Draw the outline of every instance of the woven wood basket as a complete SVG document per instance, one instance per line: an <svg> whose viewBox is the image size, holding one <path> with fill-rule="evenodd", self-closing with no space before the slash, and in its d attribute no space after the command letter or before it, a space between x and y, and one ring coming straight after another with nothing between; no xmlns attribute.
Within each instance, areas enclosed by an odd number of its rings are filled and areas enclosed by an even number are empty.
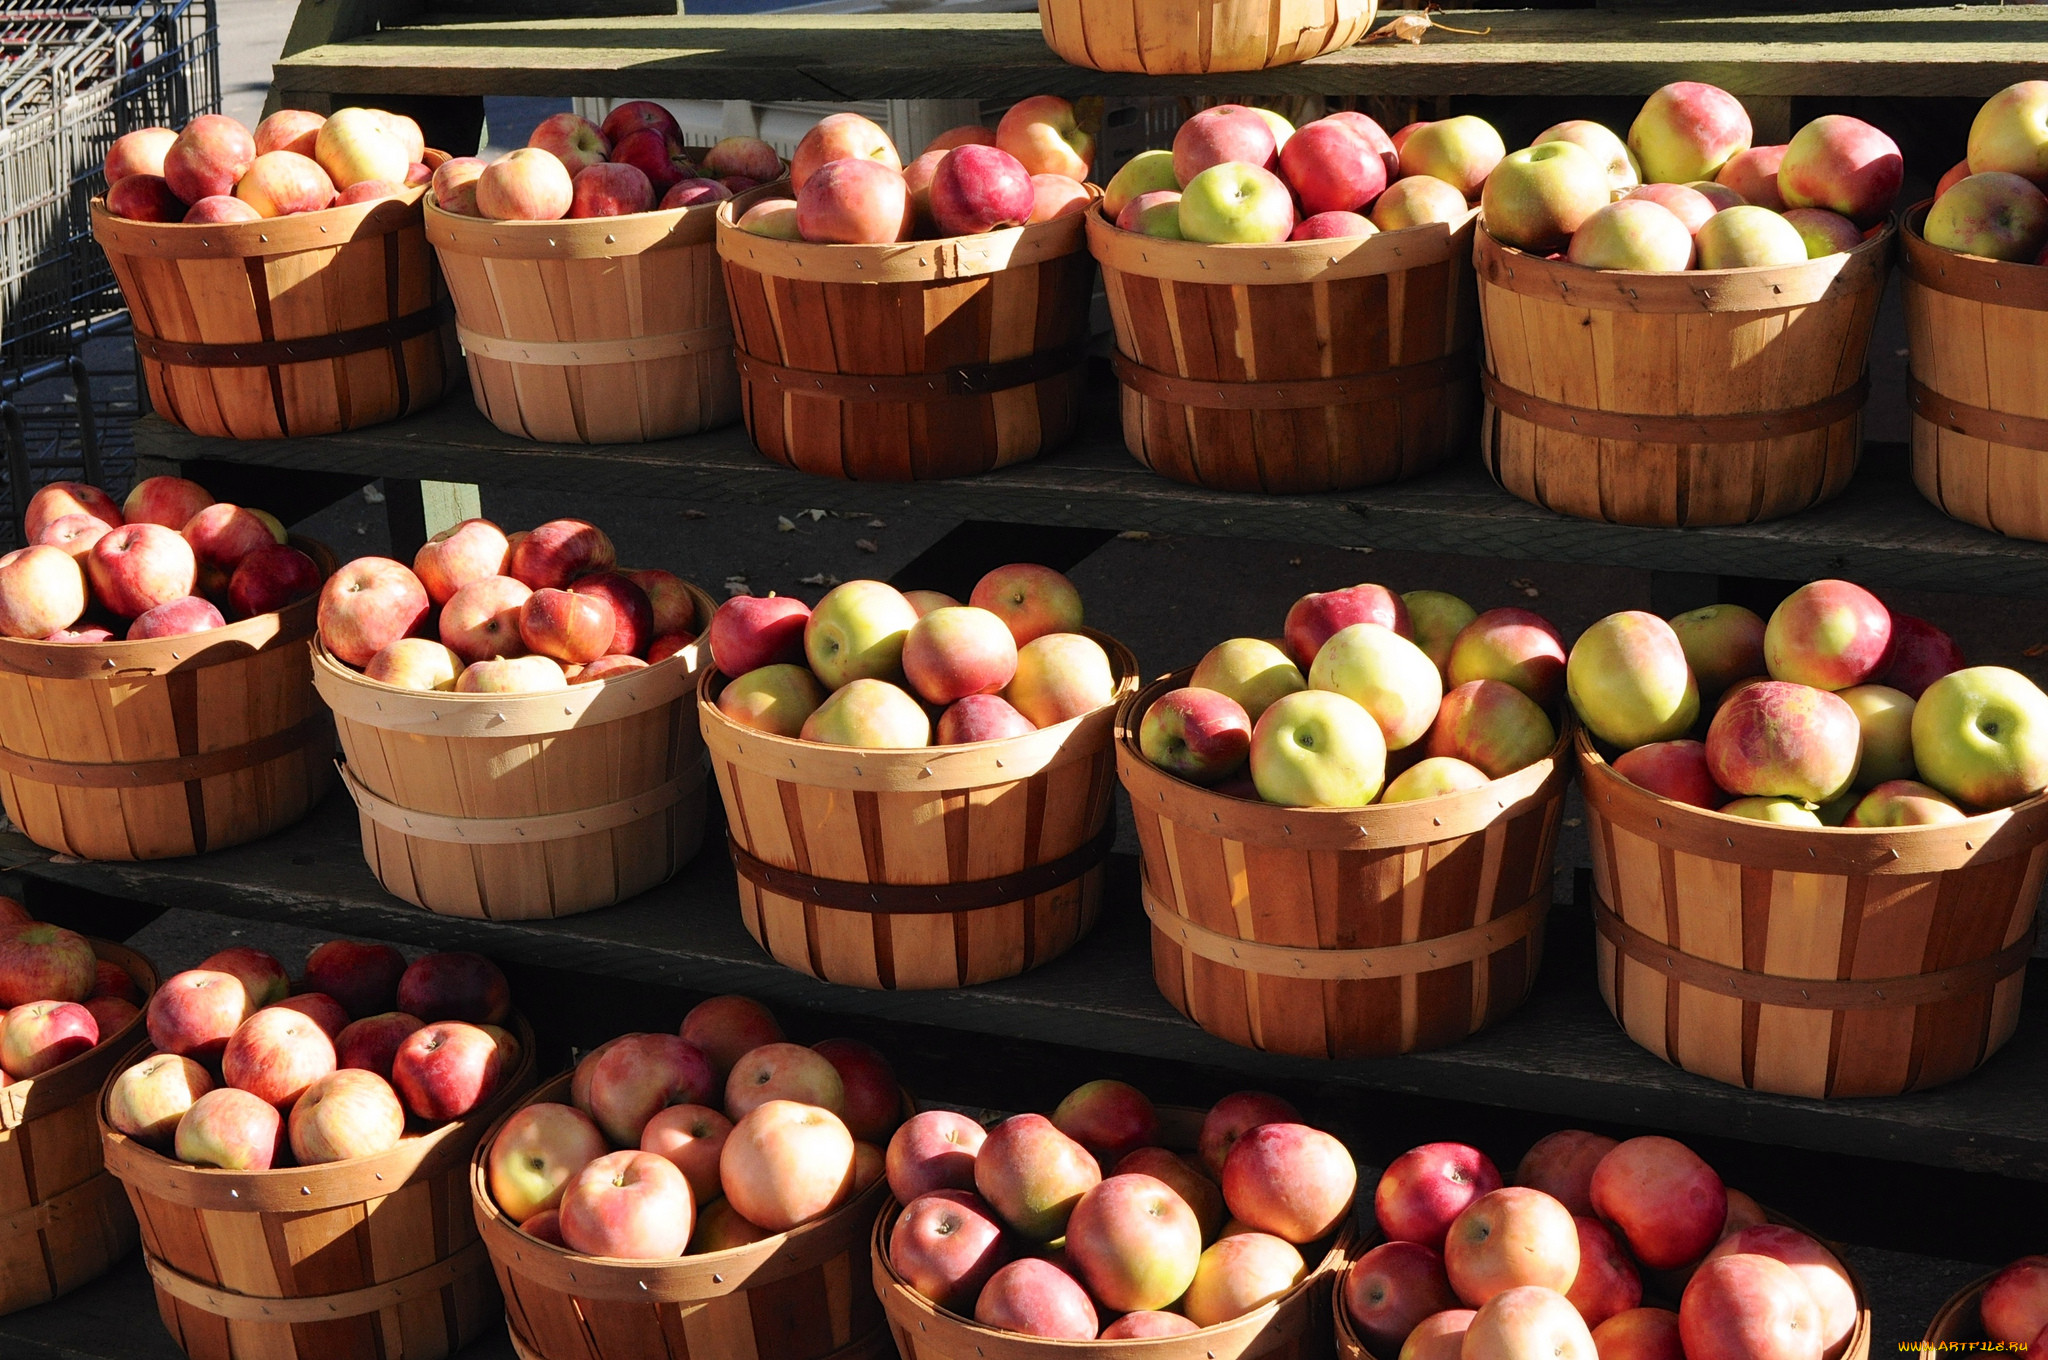
<svg viewBox="0 0 2048 1360"><path fill-rule="evenodd" d="M1352 45L1369 31L1375 15L1374 0L1286 0L1273 4L1248 5L1222 0L1038 0L1042 29L1047 45L1066 62L1092 69L1166 75L1251 71L1295 63Z"/></svg>
<svg viewBox="0 0 2048 1360"><path fill-rule="evenodd" d="M1946 1352L1992 1349L1982 1322L1980 1309L1983 1294L1999 1272L1993 1271L1965 1286L1942 1305L1928 1325L1918 1351L1921 1360L1938 1360Z"/></svg>
<svg viewBox="0 0 2048 1360"><path fill-rule="evenodd" d="M736 216L760 198L788 194L786 182L753 191L718 206L717 250L723 262L747 429L765 457L815 475L855 480L910 481L972 475L1032 458L1072 437L1082 403L1093 263L1084 249L1079 216L974 236L886 245L820 245L770 239L737 229Z"/></svg>
<svg viewBox="0 0 2048 1360"><path fill-rule="evenodd" d="M448 391L458 366L450 307L427 244L420 204L424 187L391 198L256 222L221 224L143 223L112 216L98 198L90 205L94 238L105 251L134 320L134 340L155 412L190 431L213 438L268 439L330 434L386 422L430 407Z"/></svg>
<svg viewBox="0 0 2048 1360"><path fill-rule="evenodd" d="M875 750L830 746L773 736L733 724L715 705L726 677L707 671L699 689L699 715L727 816L743 920L750 934L781 963L829 982L880 989L954 988L1015 976L1062 954L1091 929L1101 906L1103 864L1114 838L1110 744L1115 704L1035 733L995 741L909 750ZM1137 686L1137 663L1127 648L1106 635L1083 629L1105 648L1117 673L1119 700Z"/></svg>
<svg viewBox="0 0 2048 1360"><path fill-rule="evenodd" d="M125 1137L106 1122L102 1092L99 1130L109 1170L122 1181L139 1227L163 1325L191 1360L442 1360L477 1339L499 1316L499 1302L485 1248L467 1211L469 1159L485 1129L515 1104L532 1083L534 1036L524 1017L513 1016L520 1053L498 1092L473 1115L405 1139L390 1153L315 1166L243 1172L187 1166Z"/></svg>
<svg viewBox="0 0 2048 1360"><path fill-rule="evenodd" d="M1544 760L1473 791L1425 801L1351 809L1292 809L1216 793L1153 767L1138 748L1139 723L1153 700L1188 683L1189 669L1153 682L1124 703L1117 726L1118 771L1132 802L1143 858L1143 904L1152 925L1154 978L1165 998L1209 1033L1243 1046L1307 1057L1350 1058L1385 1056L1454 1044L1500 1019L1526 997L1536 975L1551 897L1555 839L1569 773L1569 728Z"/></svg>
<svg viewBox="0 0 2048 1360"><path fill-rule="evenodd" d="M127 1066L144 1034L140 1013L89 1051L39 1077L11 1082L0 1090L0 1315L46 1303L102 1275L136 1246L136 1223L118 1180L105 1171L97 1123L98 1094L111 1075ZM146 999L157 987L156 971L146 958L116 943L92 940L96 955L125 969Z"/></svg>
<svg viewBox="0 0 2048 1360"><path fill-rule="evenodd" d="M342 780L358 807L365 859L386 891L437 914L499 920L546 919L615 905L670 878L701 846L707 802L703 748L690 703L699 672L709 665L708 651L697 641L659 664L610 679L534 694L466 694L412 691L371 681L315 645L313 684L333 710L345 758ZM707 622L715 605L692 584L699 620Z"/></svg>
<svg viewBox="0 0 2048 1360"><path fill-rule="evenodd" d="M1911 374L1914 480L1924 497L1955 518L2014 537L2048 541L2048 385L2041 381L2040 357L2048 351L2048 269L1957 253L1930 245L1922 234L1928 202L1907 210L1901 235Z"/></svg>
<svg viewBox="0 0 2048 1360"><path fill-rule="evenodd" d="M1481 227L1474 242L1486 352L1481 450L1489 472L1509 493L1564 514L1608 522L1669 527L1747 523L1790 515L1834 496L1846 486L1860 456L1868 347L1894 243L1891 226L1849 252L1788 266L1673 273L1602 271L1540 258L1500 244Z"/></svg>
<svg viewBox="0 0 2048 1360"><path fill-rule="evenodd" d="M1090 248L1100 263L1115 333L1124 443L1139 462L1170 478L1220 490L1296 494L1352 489L1413 476L1472 446L1477 406L1476 340L1478 325L1471 247L1476 211L1454 226L1436 224L1357 239L1260 245L1208 245L1151 238L1117 229L1097 210L1086 215Z"/></svg>
<svg viewBox="0 0 2048 1360"><path fill-rule="evenodd" d="M729 315L713 240L715 208L705 206L574 221L498 222L451 214L425 204L427 230L455 305L457 329L479 411L506 434L559 443L630 443L692 434L738 421L740 412Z"/></svg>
<svg viewBox="0 0 2048 1360"><path fill-rule="evenodd" d="M151 640L71 644L0 638L0 796L15 827L47 849L92 860L142 860L184 856L244 843L300 821L332 785L333 723L311 688L305 640L313 634L317 600L310 598L286 608L199 634ZM325 548L295 540L319 560Z"/></svg>
<svg viewBox="0 0 2048 1360"><path fill-rule="evenodd" d="M2048 868L2048 795L1949 825L1870 830L1773 826L1667 801L1617 775L1582 734L1577 747L1592 846L1600 985L1608 1006L1634 1040L1669 1063L1730 1084L1806 1098L1893 1095L1953 1081L1984 1062L2014 1031L2035 934L2035 908Z"/></svg>
<svg viewBox="0 0 2048 1360"><path fill-rule="evenodd" d="M497 1208L487 1189L485 1158L496 1128L480 1144L470 1170L470 1204L504 1297L513 1349L524 1360L882 1360L891 1353L879 1306L868 1282L868 1229L889 1191L881 1180L838 1209L814 1221L747 1246L659 1261L584 1256L530 1238ZM570 1077L565 1073L532 1093L531 1102L566 1101Z"/></svg>

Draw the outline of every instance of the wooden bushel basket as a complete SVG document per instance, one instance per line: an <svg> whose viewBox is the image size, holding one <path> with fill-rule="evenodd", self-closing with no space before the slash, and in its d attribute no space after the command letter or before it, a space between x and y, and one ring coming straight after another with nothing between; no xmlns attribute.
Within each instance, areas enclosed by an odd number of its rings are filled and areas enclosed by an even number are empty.
<svg viewBox="0 0 2048 1360"><path fill-rule="evenodd" d="M734 327L744 418L755 445L767 458L811 474L852 480L913 481L972 475L1032 458L1072 437L1082 404L1093 262L1084 248L1079 215L973 236L885 245L821 245L762 237L736 228L737 216L758 199L788 194L784 183L759 189L717 206L717 240Z"/></svg>
<svg viewBox="0 0 2048 1360"><path fill-rule="evenodd" d="M1139 722L1154 700L1188 682L1189 669L1155 681L1125 702L1118 719L1117 766L1133 807L1143 856L1143 906L1152 923L1154 981L1170 1003L1209 1033L1243 1046L1306 1057L1351 1058L1386 1056L1454 1044L1498 1020L1524 1000L1535 979L1552 892L1553 851L1568 775L1569 723L1548 756L1527 768L1468 792L1415 802L1350 809L1290 808L1230 796L1189 783L1151 765L1138 747Z"/></svg>
<svg viewBox="0 0 2048 1360"><path fill-rule="evenodd" d="M1091 929L1101 906L1103 865L1113 841L1111 740L1116 704L1032 733L988 742L902 750L838 747L784 738L735 725L715 705L725 678L712 669L703 677L698 700L704 735L727 815L743 920L751 936L782 964L830 982L879 989L954 988L1015 976L1062 954ZM1118 677L1118 700L1137 686L1137 661L1108 635L1083 629L1106 649Z"/></svg>
<svg viewBox="0 0 2048 1360"><path fill-rule="evenodd" d="M2048 385L2041 377L2041 356L2048 353L2048 268L1957 253L1928 244L1922 233L1929 202L1907 210L1902 231L1904 291L1910 350L1914 482L1925 498L1953 517L2009 536L2048 541Z"/></svg>
<svg viewBox="0 0 2048 1360"><path fill-rule="evenodd" d="M883 1180L819 1219L746 1246L658 1261L584 1256L531 1238L497 1208L487 1189L485 1159L495 1127L477 1150L470 1172L470 1205L503 1294L513 1349L524 1360L880 1360L890 1355L888 1334L868 1276L868 1230L889 1192ZM532 1093L531 1102L567 1102L570 1076L565 1073Z"/></svg>
<svg viewBox="0 0 2048 1360"><path fill-rule="evenodd" d="M1066 62L1096 70L1172 75L1251 71L1291 64L1351 46L1369 31L1376 13L1373 0L1288 0L1272 5L1241 5L1214 0L1038 0L1045 43Z"/></svg>
<svg viewBox="0 0 2048 1360"><path fill-rule="evenodd" d="M92 860L140 860L187 856L254 840L301 820L332 785L333 723L311 686L305 642L314 630L317 599L309 598L283 609L199 634L150 640L71 644L0 638L0 791L8 816L23 833L47 849ZM296 541L319 561L326 549Z"/></svg>
<svg viewBox="0 0 2048 1360"><path fill-rule="evenodd" d="M97 1119L100 1090L112 1074L126 1067L143 1038L144 1021L139 1014L87 1052L41 1076L0 1087L0 1315L48 1302L101 1275L137 1245L137 1229L119 1181L104 1169ZM120 945L93 939L96 955L125 969L146 999L156 989L156 972L147 959Z"/></svg>
<svg viewBox="0 0 2048 1360"><path fill-rule="evenodd" d="M1993 1271L1967 1285L1944 1303L1927 1326L1922 1342L1917 1349L1920 1360L1942 1360L1945 1354L1952 1360L1957 1351L1988 1351L1992 1348L1983 1325L1980 1311L1983 1294L1999 1272Z"/></svg>
<svg viewBox="0 0 2048 1360"><path fill-rule="evenodd" d="M341 776L359 811L365 859L386 891L437 914L499 920L542 919L572 915L612 905L667 880L700 849L707 805L703 748L691 703L699 671L710 663L701 640L654 666L559 691L513 694L466 694L407 690L370 680L315 645L313 685L332 708L346 761ZM692 584L699 621L708 621L715 604Z"/></svg>
<svg viewBox="0 0 2048 1360"><path fill-rule="evenodd" d="M564 443L629 443L688 435L736 422L740 415L730 321L713 240L715 209L703 206L576 221L500 222L450 214L427 202L425 224L450 292L477 407L500 431L525 438Z"/></svg>
<svg viewBox="0 0 2048 1360"><path fill-rule="evenodd" d="M1089 245L1100 264L1114 328L1124 441L1135 458L1161 475L1219 490L1295 494L1353 489L1413 476L1472 446L1477 404L1476 342L1478 323L1471 253L1476 211L1454 226L1435 224L1363 238L1260 245L1210 245L1152 238L1118 229L1097 209L1086 214Z"/></svg>
<svg viewBox="0 0 2048 1360"><path fill-rule="evenodd" d="M1582 735L1578 750L1592 848L1600 987L1610 1009L1635 1042L1672 1064L1732 1085L1807 1098L1894 1095L1952 1081L1979 1066L2009 1038L2017 1021L2048 854L2048 796L1946 825L1877 829L1779 827L1666 801L1617 774Z"/></svg>
<svg viewBox="0 0 2048 1360"><path fill-rule="evenodd" d="M335 433L382 423L425 409L447 393L457 365L451 308L429 251L420 207L423 185L389 198L262 221L224 224L144 223L112 216L99 198L90 205L94 238L104 249L134 320L134 339L155 412L198 435L241 439L295 438Z"/></svg>
<svg viewBox="0 0 2048 1360"><path fill-rule="evenodd" d="M190 1360L443 1360L481 1336L500 1314L487 1254L468 1209L470 1157L485 1130L531 1086L535 1038L523 1016L512 1019L521 1051L497 1092L473 1115L405 1139L387 1154L319 1165L244 1173L185 1165L124 1136L106 1122L101 1094L100 1131L108 1168L123 1184L136 1216L162 1322Z"/></svg>
<svg viewBox="0 0 2048 1360"><path fill-rule="evenodd" d="M1895 237L1890 225L1849 252L1787 266L1665 273L1602 271L1530 255L1497 242L1480 226L1474 244L1486 354L1481 451L1490 474L1506 491L1559 513L1607 522L1666 527L1749 523L1798 513L1841 492L1858 464L1867 387L1866 357Z"/></svg>

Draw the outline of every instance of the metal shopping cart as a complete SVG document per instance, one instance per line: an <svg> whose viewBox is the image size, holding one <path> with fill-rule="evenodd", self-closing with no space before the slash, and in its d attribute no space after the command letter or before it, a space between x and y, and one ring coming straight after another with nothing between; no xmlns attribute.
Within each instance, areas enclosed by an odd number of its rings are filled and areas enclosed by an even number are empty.
<svg viewBox="0 0 2048 1360"><path fill-rule="evenodd" d="M218 36L212 0L139 0L132 4L30 0L0 0L0 442L6 453L7 512L1 522L18 535L21 511L33 484L70 474L98 483L125 481L133 453L128 431L142 400L120 292L108 264L90 236L89 202L103 188L101 166L113 139L138 127L181 126L193 116L219 108Z"/></svg>

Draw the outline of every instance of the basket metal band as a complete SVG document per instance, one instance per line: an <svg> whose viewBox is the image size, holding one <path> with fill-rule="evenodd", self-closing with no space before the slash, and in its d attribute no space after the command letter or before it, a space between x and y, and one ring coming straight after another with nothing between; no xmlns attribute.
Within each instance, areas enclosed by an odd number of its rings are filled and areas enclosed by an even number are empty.
<svg viewBox="0 0 2048 1360"><path fill-rule="evenodd" d="M457 324L456 334L467 354L503 362L573 367L651 361L730 349L734 336L729 321L709 327L637 337L576 341L521 340L487 335Z"/></svg>
<svg viewBox="0 0 2048 1360"><path fill-rule="evenodd" d="M318 744L332 747L333 735L331 714L322 709L293 726L240 745L192 755L131 762L70 762L29 756L0 747L0 771L18 778L65 787L96 788L136 788L185 783L253 767Z"/></svg>
<svg viewBox="0 0 2048 1360"><path fill-rule="evenodd" d="M518 818L467 818L421 812L392 803L371 791L354 776L345 762L335 762L344 784L360 811L370 819L405 836L441 842L482 845L536 843L613 830L666 811L704 784L706 765L701 759L689 772L645 792L607 804L560 813Z"/></svg>
<svg viewBox="0 0 2048 1360"><path fill-rule="evenodd" d="M469 1272L489 1275L489 1257L482 1239L477 1239L427 1267L379 1284L335 1294L282 1298L251 1296L198 1280L145 1253L143 1259L154 1282L161 1291L210 1315L233 1321L271 1323L287 1325L334 1321L380 1311L439 1291Z"/></svg>
<svg viewBox="0 0 2048 1360"><path fill-rule="evenodd" d="M137 328L134 333L135 347L144 358L170 366L213 368L263 367L330 360L365 352L388 349L436 329L454 317L452 302L444 296L427 308L386 321L329 334L292 339L225 343L202 343L164 340Z"/></svg>
<svg viewBox="0 0 2048 1360"><path fill-rule="evenodd" d="M1346 376L1296 380L1230 380L1185 378L1140 364L1119 352L1112 353L1111 364L1118 381L1140 394L1153 399L1201 409L1240 410L1293 410L1381 401L1436 391L1473 375L1473 354L1468 346L1446 356L1411 365Z"/></svg>
<svg viewBox="0 0 2048 1360"><path fill-rule="evenodd" d="M1489 956L1540 931L1551 901L1548 883L1526 902L1502 916L1463 931L1402 944L1356 949L1325 949L1258 942L1221 934L1179 915L1146 887L1142 893L1144 910L1155 928L1189 953L1216 963L1261 975L1335 981L1396 978L1463 965Z"/></svg>
<svg viewBox="0 0 2048 1360"><path fill-rule="evenodd" d="M120 1182L103 1169L75 1186L51 1198L0 1217L0 1244L5 1244L15 1237L66 1225L85 1215L94 1213L102 1203L124 1202L125 1192Z"/></svg>
<svg viewBox="0 0 2048 1360"><path fill-rule="evenodd" d="M1115 825L1109 821L1099 833L1070 854L1014 873L982 880L930 885L876 884L825 878L768 864L749 853L728 833L728 845L737 873L766 892L803 903L872 915L919 915L978 910L1024 900L1056 890L1101 865L1114 843Z"/></svg>
<svg viewBox="0 0 2048 1360"><path fill-rule="evenodd" d="M1079 342L1009 360L952 367L935 372L907 374L840 374L785 367L739 350L735 356L740 379L785 388L792 395L831 397L855 402L918 403L936 398L987 395L1058 377L1076 369L1085 360L1086 342Z"/></svg>
<svg viewBox="0 0 2048 1360"><path fill-rule="evenodd" d="M1961 402L1928 387L1915 377L1909 380L1909 396L1915 416L1949 431L1988 442L2048 453L2048 419L1995 411Z"/></svg>
<svg viewBox="0 0 2048 1360"><path fill-rule="evenodd" d="M1711 415L1661 415L1617 413L1555 403L1508 387L1489 372L1481 372L1481 384L1488 401L1503 412L1547 428L1588 437L1633 442L1685 444L1752 442L1822 429L1858 413L1867 400L1869 383L1867 372L1849 387L1810 405L1772 412Z"/></svg>
<svg viewBox="0 0 2048 1360"><path fill-rule="evenodd" d="M2021 938L1992 955L1928 973L1877 979L1808 979L1755 972L1684 953L1629 924L1596 896L1592 904L1596 928L1620 953L1678 983L1747 1002L1808 1010L1878 1010L1934 1004L1984 991L2025 967L2033 952L2038 924L2031 925Z"/></svg>

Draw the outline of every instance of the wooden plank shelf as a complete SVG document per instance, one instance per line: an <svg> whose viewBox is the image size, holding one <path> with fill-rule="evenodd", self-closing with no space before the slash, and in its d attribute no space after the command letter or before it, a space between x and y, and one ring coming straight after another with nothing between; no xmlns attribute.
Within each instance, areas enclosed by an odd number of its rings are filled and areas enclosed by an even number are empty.
<svg viewBox="0 0 2048 1360"><path fill-rule="evenodd" d="M670 883L611 909L549 922L501 922L432 916L382 892L364 865L353 806L336 794L298 828L267 840L186 860L100 864L50 857L13 834L0 838L0 865L29 876L32 909L41 883L166 907L201 910L444 948L470 948L519 964L634 983L756 995L768 1003L881 1022L927 1026L1239 1073L1249 1082L1297 1081L1340 1092L1386 1092L1951 1169L2048 1182L2048 1089L2037 1076L2048 1059L2048 961L2034 964L2034 996L2007 1048L1973 1077L1936 1091L1892 1099L1828 1103L1750 1093L1670 1068L1634 1045L1606 1013L1593 984L1591 930L1583 909L1563 904L1555 914L1543 974L1532 1000L1496 1029L1450 1049L1391 1060L1326 1062L1261 1054L1207 1036L1172 1010L1152 984L1147 928L1137 902L1135 861L1115 858L1104 918L1093 935L1060 960L1014 980L954 992L879 992L823 984L775 964L743 931L729 864L712 829L707 850Z"/></svg>
<svg viewBox="0 0 2048 1360"><path fill-rule="evenodd" d="M1152 474L1125 452L1106 382L1074 443L1037 460L976 478L906 485L844 482L800 474L760 457L739 425L687 439L609 446L547 445L506 437L483 419L463 392L411 420L321 439L241 442L199 439L153 416L134 427L138 456L181 464L228 463L373 477L398 477L548 491L571 487L585 495L763 506L787 515L806 507L876 513L907 505L935 515L1171 535L1235 537L1792 580L1844 575L1874 586L2048 598L2048 545L2012 540L1945 517L1913 490L1900 446L1872 445L1848 493L1808 513L1759 525L1678 531L1607 525L1571 519L1519 501L1494 486L1473 454L1414 482L1333 495L1248 495L1206 491Z"/></svg>
<svg viewBox="0 0 2048 1360"><path fill-rule="evenodd" d="M1208 77L1159 77L1090 71L1061 62L1043 43L1036 14L948 13L475 19L433 14L356 38L308 47L278 62L275 88L287 104L315 95L676 97L694 99L1015 99L1035 94L1426 95L1642 95L1675 78L1711 81L1740 96L1983 96L2038 73L2048 46L2048 9L1956 5L1937 9L1759 13L1604 9L1452 12L1442 22L1483 34L1432 33L1420 46L1395 43L1356 47L1298 65Z"/></svg>

